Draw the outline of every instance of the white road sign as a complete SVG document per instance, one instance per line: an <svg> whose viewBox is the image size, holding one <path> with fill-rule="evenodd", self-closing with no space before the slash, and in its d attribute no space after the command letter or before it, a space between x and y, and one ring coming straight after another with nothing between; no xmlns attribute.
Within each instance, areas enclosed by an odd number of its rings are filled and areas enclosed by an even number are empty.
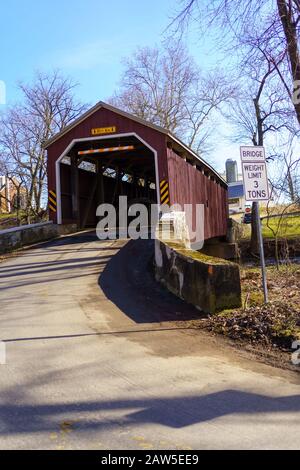
<svg viewBox="0 0 300 470"><path fill-rule="evenodd" d="M264 147L258 146L251 147L247 146L241 146L240 149L241 158L242 162L265 162L265 151Z"/></svg>
<svg viewBox="0 0 300 470"><path fill-rule="evenodd" d="M267 171L265 157L265 151L263 147L254 146L254 147L240 147L241 156L244 185L245 199L247 201L258 201L269 200L269 187L267 175Z"/></svg>

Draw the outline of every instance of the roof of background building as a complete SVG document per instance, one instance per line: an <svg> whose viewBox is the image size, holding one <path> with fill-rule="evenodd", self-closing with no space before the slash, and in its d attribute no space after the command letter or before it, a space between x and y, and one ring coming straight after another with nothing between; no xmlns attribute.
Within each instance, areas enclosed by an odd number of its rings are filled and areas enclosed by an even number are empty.
<svg viewBox="0 0 300 470"><path fill-rule="evenodd" d="M237 181L239 182L228 183L228 197L229 199L238 198L242 198L244 195L244 186L242 181Z"/></svg>

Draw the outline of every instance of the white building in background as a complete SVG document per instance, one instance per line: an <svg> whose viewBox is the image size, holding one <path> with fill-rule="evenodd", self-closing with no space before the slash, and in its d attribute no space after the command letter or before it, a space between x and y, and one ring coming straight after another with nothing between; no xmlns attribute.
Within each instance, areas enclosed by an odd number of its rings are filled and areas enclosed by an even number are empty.
<svg viewBox="0 0 300 470"><path fill-rule="evenodd" d="M242 174L238 174L238 169L237 160L227 159L226 162L225 172L221 176L227 181L228 187L229 209L229 213L241 213L245 211L245 207L250 204L245 201L244 194L244 187Z"/></svg>

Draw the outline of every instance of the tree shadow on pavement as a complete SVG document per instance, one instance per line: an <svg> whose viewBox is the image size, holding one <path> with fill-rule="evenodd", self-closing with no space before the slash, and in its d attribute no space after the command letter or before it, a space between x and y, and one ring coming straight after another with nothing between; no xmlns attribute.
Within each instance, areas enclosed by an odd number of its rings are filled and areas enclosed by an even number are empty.
<svg viewBox="0 0 300 470"><path fill-rule="evenodd" d="M1 436L11 433L31 433L57 430L57 421L66 418L74 420L76 430L91 431L119 427L121 418L124 425L156 424L178 429L193 425L211 421L221 417L236 415L248 415L249 419L251 415L255 414L255 424L260 423L258 414L262 414L261 421L264 426L268 425L267 413L273 414L270 420L271 428L275 424L285 424L281 417L275 418L273 413L289 413L291 422L300 424L295 413L300 413L300 402L299 395L295 395L280 397L273 397L236 390L226 390L200 396L187 396L162 398L131 399L108 401L59 403L55 404L24 404L16 403L12 405L4 403L0 408L1 418L1 427L0 432Z"/></svg>
<svg viewBox="0 0 300 470"><path fill-rule="evenodd" d="M188 304L169 292L155 280L154 275L153 257L154 255L154 240L149 239L145 240L140 239L138 240L131 240L124 246L112 257L99 277L99 285L106 296L113 303L126 315L137 323L148 323L170 321L183 321L197 319L204 315L193 306Z"/></svg>

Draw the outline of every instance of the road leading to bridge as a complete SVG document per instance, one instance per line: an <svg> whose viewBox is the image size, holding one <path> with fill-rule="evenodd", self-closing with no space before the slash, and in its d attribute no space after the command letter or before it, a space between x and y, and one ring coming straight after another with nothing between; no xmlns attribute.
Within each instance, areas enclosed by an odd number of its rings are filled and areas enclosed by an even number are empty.
<svg viewBox="0 0 300 470"><path fill-rule="evenodd" d="M7 342L7 365L0 367L0 449L145 449L300 448L300 385L296 375L245 360L216 339L188 327L189 320L199 313L166 292L153 281L151 270L151 241L97 241L92 233L61 239L29 250L0 264L0 321L1 339Z"/></svg>

